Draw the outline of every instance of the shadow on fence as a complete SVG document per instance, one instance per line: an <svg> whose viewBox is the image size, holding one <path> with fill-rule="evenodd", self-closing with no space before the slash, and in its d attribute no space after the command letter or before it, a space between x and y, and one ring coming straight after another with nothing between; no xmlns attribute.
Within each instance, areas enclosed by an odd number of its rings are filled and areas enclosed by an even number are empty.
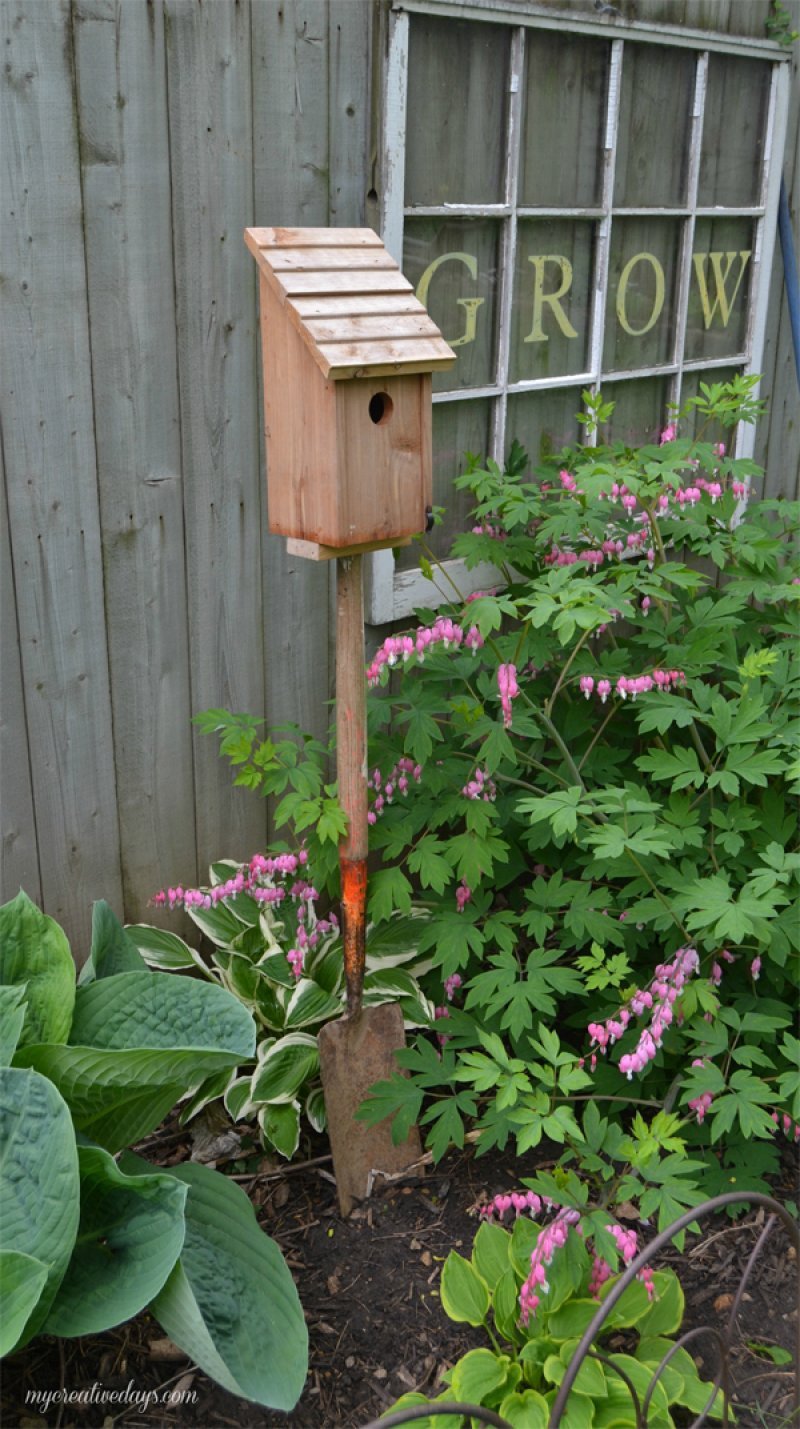
<svg viewBox="0 0 800 1429"><path fill-rule="evenodd" d="M570 1429L563 1413L581 1365L588 1356L596 1359L619 1375L629 1390L637 1429L649 1429L653 1394L662 1374L678 1351L704 1335L710 1336L719 1352L719 1366L712 1391L703 1409L692 1421L688 1429L699 1429L708 1423L707 1415L718 1394L722 1394L721 1421L724 1429L731 1424L730 1352L739 1311L746 1289L764 1246L777 1223L781 1223L792 1245L800 1254L800 1231L788 1210L773 1198L760 1193L729 1192L715 1197L688 1211L652 1240L630 1263L596 1313L577 1346L550 1412L548 1429ZM642 1268L653 1260L683 1229L714 1215L732 1204L744 1204L765 1209L769 1214L742 1274L724 1331L710 1325L693 1328L674 1341L656 1369L643 1397L639 1395L627 1374L611 1357L592 1347L617 1302ZM395 1429L429 1418L470 1419L479 1425L491 1426L495 1429L514 1429L513 1425L497 1413L482 1406L453 1401L412 1407L391 1413L369 1423L363 1429ZM800 1424L800 1366L796 1365L792 1415L789 1424Z"/></svg>

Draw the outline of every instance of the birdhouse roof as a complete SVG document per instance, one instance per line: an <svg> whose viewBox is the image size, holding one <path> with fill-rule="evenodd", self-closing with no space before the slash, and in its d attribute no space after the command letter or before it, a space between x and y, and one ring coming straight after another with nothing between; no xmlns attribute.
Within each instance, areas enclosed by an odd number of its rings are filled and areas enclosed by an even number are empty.
<svg viewBox="0 0 800 1429"><path fill-rule="evenodd" d="M377 234L368 229L293 228L249 228L244 238L287 316L300 333L324 377L334 380L365 376L430 372L450 368L457 359Z"/></svg>

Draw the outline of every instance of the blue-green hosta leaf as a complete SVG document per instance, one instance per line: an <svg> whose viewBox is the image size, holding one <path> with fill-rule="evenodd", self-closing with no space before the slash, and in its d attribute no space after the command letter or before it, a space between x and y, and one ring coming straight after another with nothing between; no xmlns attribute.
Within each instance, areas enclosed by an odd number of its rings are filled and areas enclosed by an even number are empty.
<svg viewBox="0 0 800 1429"><path fill-rule="evenodd" d="M36 1072L14 1068L0 1068L0 1142L4 1147L0 1170L0 1250L17 1252L31 1258L30 1274L37 1283L42 1278L36 1264L46 1267L45 1281L34 1301L32 1288L26 1293L32 1307L15 1343L25 1343L40 1328L67 1268L73 1250L79 1223L79 1188L78 1159L73 1126L68 1107L55 1087ZM21 1291L14 1294L19 1306Z"/></svg>
<svg viewBox="0 0 800 1429"><path fill-rule="evenodd" d="M16 1050L25 1020L25 985L14 985L6 986L0 985L0 1066L9 1066Z"/></svg>
<svg viewBox="0 0 800 1429"><path fill-rule="evenodd" d="M269 1102L291 1102L305 1082L317 1073L319 1065L319 1055L315 1036L300 1032L294 1032L278 1039L267 1050L253 1076L251 1087L251 1098L254 1103Z"/></svg>
<svg viewBox="0 0 800 1429"><path fill-rule="evenodd" d="M291 1160L298 1148L300 1132L300 1103L296 1100L290 1103L270 1103L259 1108L257 1118L264 1142L267 1147L276 1151L287 1160Z"/></svg>
<svg viewBox="0 0 800 1429"><path fill-rule="evenodd" d="M268 1407L289 1411L296 1405L305 1381L308 1358L308 1339L304 1317L292 1277L276 1244L259 1229L252 1206L243 1192L227 1178L200 1165L185 1165L168 1172L190 1188L185 1210L186 1236L180 1259L150 1309L169 1336L208 1374L233 1393Z"/></svg>
<svg viewBox="0 0 800 1429"><path fill-rule="evenodd" d="M147 971L146 964L134 943L128 936L107 902L101 900L94 903L92 914L92 936L89 956L80 973L78 985L83 986L96 979L124 972Z"/></svg>
<svg viewBox="0 0 800 1429"><path fill-rule="evenodd" d="M174 933L148 925L127 925L125 930L130 940L139 951L147 965L156 970L167 971L174 971L196 967L203 972L206 977L212 976L202 957Z"/></svg>
<svg viewBox="0 0 800 1429"><path fill-rule="evenodd" d="M0 985L26 987L26 1013L20 1040L21 1045L41 1042L64 1043L68 1039L75 996L75 967L66 935L55 921L41 912L22 890L16 898L0 907Z"/></svg>
<svg viewBox="0 0 800 1429"><path fill-rule="evenodd" d="M253 1058L255 1047L255 1026L248 1012L232 995L216 985L146 973L121 973L96 981L78 990L69 1047L43 1045L20 1048L15 1057L16 1066L32 1066L54 1081L70 1107L76 1127L107 1150L115 1153L153 1130L179 1097L209 1075Z"/></svg>
<svg viewBox="0 0 800 1429"><path fill-rule="evenodd" d="M78 1147L80 1179L80 1225L72 1257L43 1327L47 1333L66 1337L98 1333L137 1315L162 1288L181 1251L184 1239L184 1207L188 1189L173 1177L154 1170L149 1174L127 1176L108 1153L96 1146Z"/></svg>
<svg viewBox="0 0 800 1429"><path fill-rule="evenodd" d="M0 1250L0 1302L2 1306L2 1316L0 1320L0 1359L11 1352L18 1342L47 1282L48 1276L48 1267L32 1256L12 1250Z"/></svg>

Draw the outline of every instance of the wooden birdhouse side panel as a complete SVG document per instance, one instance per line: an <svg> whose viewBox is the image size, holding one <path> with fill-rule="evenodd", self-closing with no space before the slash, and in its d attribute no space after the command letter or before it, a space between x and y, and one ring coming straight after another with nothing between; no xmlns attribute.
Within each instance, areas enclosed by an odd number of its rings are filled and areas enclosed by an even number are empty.
<svg viewBox="0 0 800 1429"><path fill-rule="evenodd" d="M339 475L337 470L336 413L336 384L324 378L302 338L262 273L260 280L260 316L263 363L269 530L273 533L325 544L342 544L338 537L341 528Z"/></svg>
<svg viewBox="0 0 800 1429"><path fill-rule="evenodd" d="M338 463L342 488L342 539L339 544L379 542L412 535L426 529L426 508L432 501L431 375L414 374L350 379L336 383L338 426Z"/></svg>

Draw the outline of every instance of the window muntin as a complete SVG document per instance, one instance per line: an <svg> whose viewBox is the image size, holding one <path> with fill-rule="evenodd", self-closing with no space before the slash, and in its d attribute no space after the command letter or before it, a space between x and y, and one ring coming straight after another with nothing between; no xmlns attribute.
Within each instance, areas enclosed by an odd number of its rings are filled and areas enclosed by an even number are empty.
<svg viewBox="0 0 800 1429"><path fill-rule="evenodd" d="M770 261L786 106L786 68L775 46L721 36L685 38L676 27L634 33L581 20L571 29L540 16L477 15L482 0L473 0L469 19L435 13L441 0L409 0L397 14L389 62L399 121L393 130L391 95L386 141L399 140L384 212L384 234L458 355L457 365L434 382L434 500L448 511L435 542L441 555L464 524L463 501L450 486L462 464L457 443L501 457L512 435L525 442L534 460L575 436L581 388L599 386L619 403L612 434L636 441L656 434L666 419L667 404L695 393L699 382L758 368L763 337L763 303ZM416 601L430 603L430 588L407 572L392 614L404 615ZM477 445L489 413L488 442Z"/></svg>

